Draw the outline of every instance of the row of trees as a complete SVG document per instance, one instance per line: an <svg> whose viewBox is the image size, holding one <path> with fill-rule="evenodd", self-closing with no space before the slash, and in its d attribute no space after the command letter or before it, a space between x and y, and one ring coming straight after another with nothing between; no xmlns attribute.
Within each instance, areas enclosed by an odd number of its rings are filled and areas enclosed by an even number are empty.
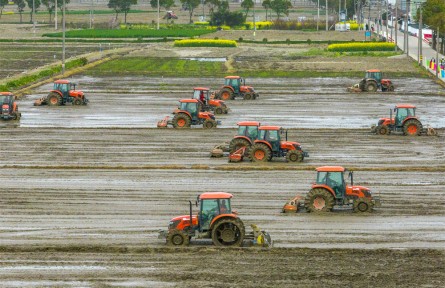
<svg viewBox="0 0 445 288"><path fill-rule="evenodd" d="M33 15L35 11L36 13L42 4L46 7L46 8L49 13L49 22L51 23L52 19L52 15L56 8L56 0L13 0L13 3L17 6L17 10L20 16L20 24L23 20L22 15L27 5L30 10L30 22L34 21L33 20ZM9 2L9 0L0 0L0 19L4 8ZM57 9L62 9L63 1L59 0L57 3ZM71 0L65 0L65 3L68 4Z"/></svg>

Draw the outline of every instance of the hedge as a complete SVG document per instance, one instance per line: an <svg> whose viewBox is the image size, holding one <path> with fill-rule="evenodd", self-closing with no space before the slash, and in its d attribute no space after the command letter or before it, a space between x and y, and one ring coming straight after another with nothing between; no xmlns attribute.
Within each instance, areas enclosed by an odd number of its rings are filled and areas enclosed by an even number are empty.
<svg viewBox="0 0 445 288"><path fill-rule="evenodd" d="M334 44L328 45L328 46L327 50L331 52L347 52L370 51L394 51L395 47L395 43L379 42L352 42L348 43Z"/></svg>
<svg viewBox="0 0 445 288"><path fill-rule="evenodd" d="M232 40L223 40L203 39L187 39L183 40L175 40L174 45L176 47L237 47L237 45L236 41Z"/></svg>

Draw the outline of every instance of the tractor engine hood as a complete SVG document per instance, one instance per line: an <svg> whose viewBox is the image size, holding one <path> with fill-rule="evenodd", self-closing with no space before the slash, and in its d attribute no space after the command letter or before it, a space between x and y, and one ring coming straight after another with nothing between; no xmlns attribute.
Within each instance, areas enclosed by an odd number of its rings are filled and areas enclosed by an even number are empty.
<svg viewBox="0 0 445 288"><path fill-rule="evenodd" d="M208 112L199 112L199 118L202 118L206 119L208 118L215 119L215 117L212 113Z"/></svg>
<svg viewBox="0 0 445 288"><path fill-rule="evenodd" d="M290 150L294 150L291 148L295 147L297 150L301 149L301 144L297 142L289 141L282 141L281 144L281 148Z"/></svg>
<svg viewBox="0 0 445 288"><path fill-rule="evenodd" d="M365 196L370 197L372 196L371 189L367 188L369 187L361 186L355 186L355 185L351 187L352 189L352 191L358 191L362 192Z"/></svg>
<svg viewBox="0 0 445 288"><path fill-rule="evenodd" d="M85 94L81 91L73 90L69 92L70 96L75 97L83 97L84 95Z"/></svg>
<svg viewBox="0 0 445 288"><path fill-rule="evenodd" d="M240 89L241 90L245 91L246 90L251 91L249 92L254 92L254 88L251 86L241 86Z"/></svg>
<svg viewBox="0 0 445 288"><path fill-rule="evenodd" d="M182 216L178 216L171 219L169 225L169 229L184 228L185 226L189 226L190 222L190 215L180 215ZM198 221L198 217L194 215L193 214L192 219L194 225L197 225Z"/></svg>

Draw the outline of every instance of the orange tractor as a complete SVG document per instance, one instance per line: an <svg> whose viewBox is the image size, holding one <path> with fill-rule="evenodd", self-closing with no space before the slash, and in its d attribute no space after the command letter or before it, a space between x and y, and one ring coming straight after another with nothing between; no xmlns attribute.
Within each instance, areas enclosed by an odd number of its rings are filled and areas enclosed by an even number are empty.
<svg viewBox="0 0 445 288"><path fill-rule="evenodd" d="M222 86L220 90L215 92L215 99L229 100L233 100L237 97L243 97L244 100L254 100L259 97L259 94L255 92L254 88L250 86L245 86L245 80L239 76L226 76L224 86Z"/></svg>
<svg viewBox="0 0 445 288"><path fill-rule="evenodd" d="M18 110L18 106L15 100L15 96L12 93L8 92L0 92L0 98L1 108L0 115L1 119L8 120L18 120L21 118L21 114Z"/></svg>
<svg viewBox="0 0 445 288"><path fill-rule="evenodd" d="M196 206L199 205L200 209L198 215L193 215L192 206L192 202L189 200L189 215L184 215L172 218L166 231L160 231L159 238L166 240L167 245L174 246L187 246L192 238L199 239L211 239L215 246L231 247L232 246L243 246L244 240L250 240L252 244L266 247L270 247L272 243L270 236L267 232L261 230L255 225L251 225L254 231L246 235L244 223L238 216L236 211L232 210L231 203L232 194L221 192L207 192L197 196Z"/></svg>
<svg viewBox="0 0 445 288"><path fill-rule="evenodd" d="M311 190L305 197L298 195L286 203L283 208L283 212L297 212L305 209L308 212L328 212L332 210L335 205L342 207L352 206L354 212L371 212L375 206L380 207L380 197L373 195L369 188L362 186L355 186L353 183L353 172L348 172L351 179L351 185L346 184L344 177L347 170L340 166L324 166L316 168L317 173L316 182L312 184Z"/></svg>
<svg viewBox="0 0 445 288"><path fill-rule="evenodd" d="M179 101L179 107L173 112L174 116L172 120L169 120L169 116L167 116L162 120L157 123L157 128L164 128L171 124L175 128L180 129L189 128L193 125L203 125L203 128L207 129L216 128L220 123L220 121L216 121L213 113L207 112L201 112L201 104L198 100L194 99L183 99Z"/></svg>
<svg viewBox="0 0 445 288"><path fill-rule="evenodd" d="M216 115L221 114L227 114L229 109L228 108L224 101L216 99L212 99L212 97L210 97L210 90L209 88L201 87L195 87L192 99L194 99L198 100L202 103L201 107L203 111L213 111Z"/></svg>
<svg viewBox="0 0 445 288"><path fill-rule="evenodd" d="M248 152L253 143L257 138L259 133L258 130L260 126L260 122L254 121L245 121L237 123L238 127L237 134L232 139L229 144L229 162L238 162L242 161L244 156L249 156Z"/></svg>
<svg viewBox="0 0 445 288"><path fill-rule="evenodd" d="M438 134L436 132L433 128L429 127L424 128L421 122L415 114L416 110L416 106L409 104L397 104L394 109L390 109L390 118L380 118L377 125L371 128L371 132L380 135L384 135L401 133L401 134L409 136L417 136L423 134L430 136L434 136ZM392 115L393 110L395 114L394 119Z"/></svg>
<svg viewBox="0 0 445 288"><path fill-rule="evenodd" d="M68 80L57 80L54 83L53 91L52 89L48 95L48 96L38 99L34 102L34 106L39 106L47 104L49 106L59 106L64 105L67 103L72 103L72 105L85 105L89 102L85 97L84 92L75 89L76 85L75 83L72 83Z"/></svg>
<svg viewBox="0 0 445 288"><path fill-rule="evenodd" d="M383 73L379 70L373 69L371 70L367 70L364 78L357 84L353 86L348 88L347 91L352 92L375 92L379 90L383 92L391 92L395 89L393 84L391 80L387 79L383 79Z"/></svg>
<svg viewBox="0 0 445 288"><path fill-rule="evenodd" d="M309 157L308 153L302 150L300 143L288 141L288 131L278 126L260 126L258 129L258 136L249 150L249 158L254 162L264 162L271 161L272 157L285 157L288 162L302 162L305 157ZM285 140L281 141L281 135L285 132Z"/></svg>

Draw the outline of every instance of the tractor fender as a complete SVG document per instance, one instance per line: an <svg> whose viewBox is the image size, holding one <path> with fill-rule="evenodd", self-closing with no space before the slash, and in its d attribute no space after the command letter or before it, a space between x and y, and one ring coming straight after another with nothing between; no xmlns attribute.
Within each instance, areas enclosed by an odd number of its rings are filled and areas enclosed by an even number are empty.
<svg viewBox="0 0 445 288"><path fill-rule="evenodd" d="M252 141L249 137L245 136L237 135L232 139L243 139L247 140L251 145L252 143Z"/></svg>
<svg viewBox="0 0 445 288"><path fill-rule="evenodd" d="M230 89L232 92L233 94L235 92L234 88L231 86L222 86L220 90L224 89L225 88Z"/></svg>
<svg viewBox="0 0 445 288"><path fill-rule="evenodd" d="M62 93L58 90L50 90L50 93L54 93L53 92L58 94L62 97L63 97Z"/></svg>
<svg viewBox="0 0 445 288"><path fill-rule="evenodd" d="M266 145L272 150L272 147L270 143L264 140L256 140L254 141L255 145L257 143L262 143Z"/></svg>
<svg viewBox="0 0 445 288"><path fill-rule="evenodd" d="M232 214L221 214L213 218L210 224L210 229L212 229L215 223L220 219L225 218L229 218L236 219L239 217L235 214L231 213Z"/></svg>
<svg viewBox="0 0 445 288"><path fill-rule="evenodd" d="M411 116L406 118L405 118L402 123L402 125L404 125L406 121L411 120L417 120L415 121L419 122L420 125L422 125L421 121L416 117L415 116Z"/></svg>
<svg viewBox="0 0 445 288"><path fill-rule="evenodd" d="M180 114L181 113L185 114L189 117L190 117L191 120L192 118L192 117L190 113L184 110L178 110L177 109L176 114ZM199 114L201 114L200 112Z"/></svg>
<svg viewBox="0 0 445 288"><path fill-rule="evenodd" d="M336 195L335 197L335 191L330 187L326 185L322 184L314 184L310 187L313 189L319 188L324 189L331 193L334 197L335 199Z"/></svg>

